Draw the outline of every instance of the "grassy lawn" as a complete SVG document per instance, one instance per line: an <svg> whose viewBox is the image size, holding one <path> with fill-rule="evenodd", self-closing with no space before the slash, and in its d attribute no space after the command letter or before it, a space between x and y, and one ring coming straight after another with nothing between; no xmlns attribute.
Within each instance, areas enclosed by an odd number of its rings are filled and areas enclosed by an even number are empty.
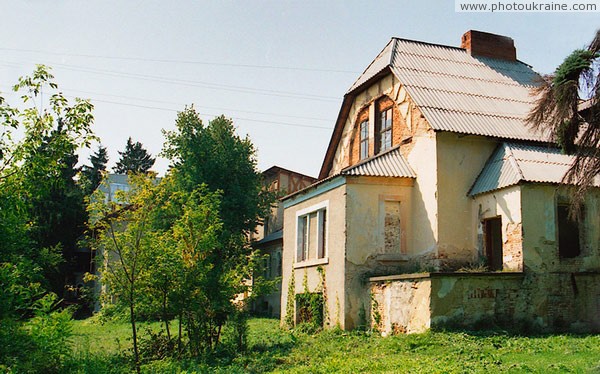
<svg viewBox="0 0 600 374"><path fill-rule="evenodd" d="M526 337L496 333L476 334L457 332L432 332L415 335L405 335L382 338L375 335L352 332L327 331L316 335L286 332L279 329L277 320L251 319L248 339L249 349L243 354L230 350L224 350L214 357L203 362L162 360L144 365L144 372L153 373L205 372L228 373L266 372L317 373L342 372L347 373L374 372L405 373L427 373L534 372L538 373L559 372L600 372L600 336L549 335ZM73 365L72 372L88 373L99 372L127 373L126 361L120 353L131 347L129 325L125 323L107 323L102 325L88 321L76 321L73 342L76 356L84 365ZM146 326L156 330L161 327L158 323L142 326L142 333Z"/></svg>

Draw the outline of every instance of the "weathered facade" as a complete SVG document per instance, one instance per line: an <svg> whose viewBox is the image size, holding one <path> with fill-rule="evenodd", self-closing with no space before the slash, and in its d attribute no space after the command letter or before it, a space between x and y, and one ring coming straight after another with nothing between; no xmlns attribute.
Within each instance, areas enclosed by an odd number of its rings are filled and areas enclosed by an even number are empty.
<svg viewBox="0 0 600 374"><path fill-rule="evenodd" d="M547 330L560 326L596 329L600 326L600 272L600 193L595 189L588 195L582 217L572 222L568 217L568 187L560 183L573 158L561 154L543 133L533 132L524 121L534 99L530 94L538 75L527 65L517 60L513 40L506 37L473 31L465 33L459 48L393 38L346 93L317 183L284 198L283 275L281 315L299 312L291 306L297 293L322 292L328 324L347 329L374 323L384 332L412 332L447 323L475 324L478 320L529 321Z"/></svg>
<svg viewBox="0 0 600 374"><path fill-rule="evenodd" d="M283 206L279 203L271 209L269 216L265 217L261 226L257 227L257 231L252 237L254 247L261 250L261 253L265 255L265 259L262 274L259 274L266 279L271 280L282 276L283 229ZM274 166L262 172L264 188L281 196L298 191L307 187L316 181L315 178L296 172L285 169L277 166ZM279 282L276 290L272 294L261 296L254 302L253 311L259 314L274 317L280 317L281 285Z"/></svg>

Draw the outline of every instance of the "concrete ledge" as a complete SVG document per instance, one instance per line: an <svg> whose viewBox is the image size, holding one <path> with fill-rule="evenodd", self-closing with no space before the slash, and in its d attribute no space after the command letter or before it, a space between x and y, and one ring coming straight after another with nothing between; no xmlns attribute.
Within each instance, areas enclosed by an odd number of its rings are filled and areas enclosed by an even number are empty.
<svg viewBox="0 0 600 374"><path fill-rule="evenodd" d="M313 259L294 263L294 269L309 267L311 267L321 265L328 264L328 257L324 257L326 258L318 259Z"/></svg>
<svg viewBox="0 0 600 374"><path fill-rule="evenodd" d="M369 278L369 282L382 282L398 280L413 280L428 278L457 277L461 277L465 278L472 277L501 277L505 278L522 277L526 274L522 272L433 272L431 273L423 273L403 274L373 277Z"/></svg>

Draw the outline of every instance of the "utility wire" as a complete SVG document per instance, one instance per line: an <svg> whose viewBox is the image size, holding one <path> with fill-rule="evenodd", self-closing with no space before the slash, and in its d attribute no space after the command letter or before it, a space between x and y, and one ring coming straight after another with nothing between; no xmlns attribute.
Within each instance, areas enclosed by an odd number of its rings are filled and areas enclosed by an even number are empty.
<svg viewBox="0 0 600 374"><path fill-rule="evenodd" d="M233 116L232 117L225 115L225 117L235 120L249 121L253 122L269 124L274 124L284 126L320 129L329 130L333 129L330 127L319 126L313 125L299 124L286 122L276 121L272 121L255 119ZM95 99L90 99L93 103L94 101L118 105L158 110L173 112L179 112L180 110L169 108L153 106L141 105L107 100ZM205 113L198 113L203 116L217 117L223 114ZM67 97L73 98L73 96L65 95Z"/></svg>
<svg viewBox="0 0 600 374"><path fill-rule="evenodd" d="M281 117L301 119L311 120L313 121L334 122L330 119L291 115L272 113L266 112L252 111L228 108L217 107L213 107L201 105L196 107L230 112L236 112L253 114L266 115L276 117ZM61 87L65 92L71 92L95 95L125 99L158 103L176 105L181 107L185 105L179 102L174 102L158 100L127 96L85 91Z"/></svg>
<svg viewBox="0 0 600 374"><path fill-rule="evenodd" d="M76 66L58 63L48 63L49 66L56 66L64 69L95 74L129 78L171 84L195 87L201 87L211 89L247 93L258 95L282 97L320 101L338 101L339 98L331 96L325 96L310 94L305 94L296 92L280 91L276 90L260 89L249 87L228 85L199 81L187 80L143 74L130 73L110 70ZM18 64L18 62L10 61L3 61L4 63L13 64Z"/></svg>
<svg viewBox="0 0 600 374"><path fill-rule="evenodd" d="M0 47L0 50L8 51L34 53L61 56L92 58L102 59L121 60L149 62L169 63L188 64L217 66L262 69L288 70L320 72L329 73L335 73L356 74L361 72L335 69L313 68L290 66L262 65L252 64L240 64L191 60L161 59L156 59L137 57L114 56L87 54L81 54L62 52L58 52L38 50L11 48Z"/></svg>

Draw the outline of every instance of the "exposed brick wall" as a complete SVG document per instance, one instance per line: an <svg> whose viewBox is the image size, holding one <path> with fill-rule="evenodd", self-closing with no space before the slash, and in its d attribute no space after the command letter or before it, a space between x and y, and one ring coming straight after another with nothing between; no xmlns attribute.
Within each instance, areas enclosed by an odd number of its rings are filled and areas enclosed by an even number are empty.
<svg viewBox="0 0 600 374"><path fill-rule="evenodd" d="M365 106L359 113L354 122L354 127L352 131L350 149L348 153L348 159L346 163L345 162L345 167L356 164L360 161L360 123L364 121L369 119L369 107Z"/></svg>
<svg viewBox="0 0 600 374"><path fill-rule="evenodd" d="M393 111L392 118L392 147L400 144L403 140L412 135L406 124L406 122L394 101L389 96L384 96L376 100L372 101L370 105L365 107L360 111L353 123L353 127L351 135L350 148L344 163L344 168L360 162L360 123L369 119L369 108L371 104L375 106L375 121L379 121L378 116L381 111L386 110L392 107ZM369 157L374 155L375 138L369 138ZM370 123L371 128L376 124ZM375 137L378 135L375 132Z"/></svg>
<svg viewBox="0 0 600 374"><path fill-rule="evenodd" d="M513 271L523 271L523 247L522 224L520 223L508 223L506 227L506 240L503 244L503 269Z"/></svg>

